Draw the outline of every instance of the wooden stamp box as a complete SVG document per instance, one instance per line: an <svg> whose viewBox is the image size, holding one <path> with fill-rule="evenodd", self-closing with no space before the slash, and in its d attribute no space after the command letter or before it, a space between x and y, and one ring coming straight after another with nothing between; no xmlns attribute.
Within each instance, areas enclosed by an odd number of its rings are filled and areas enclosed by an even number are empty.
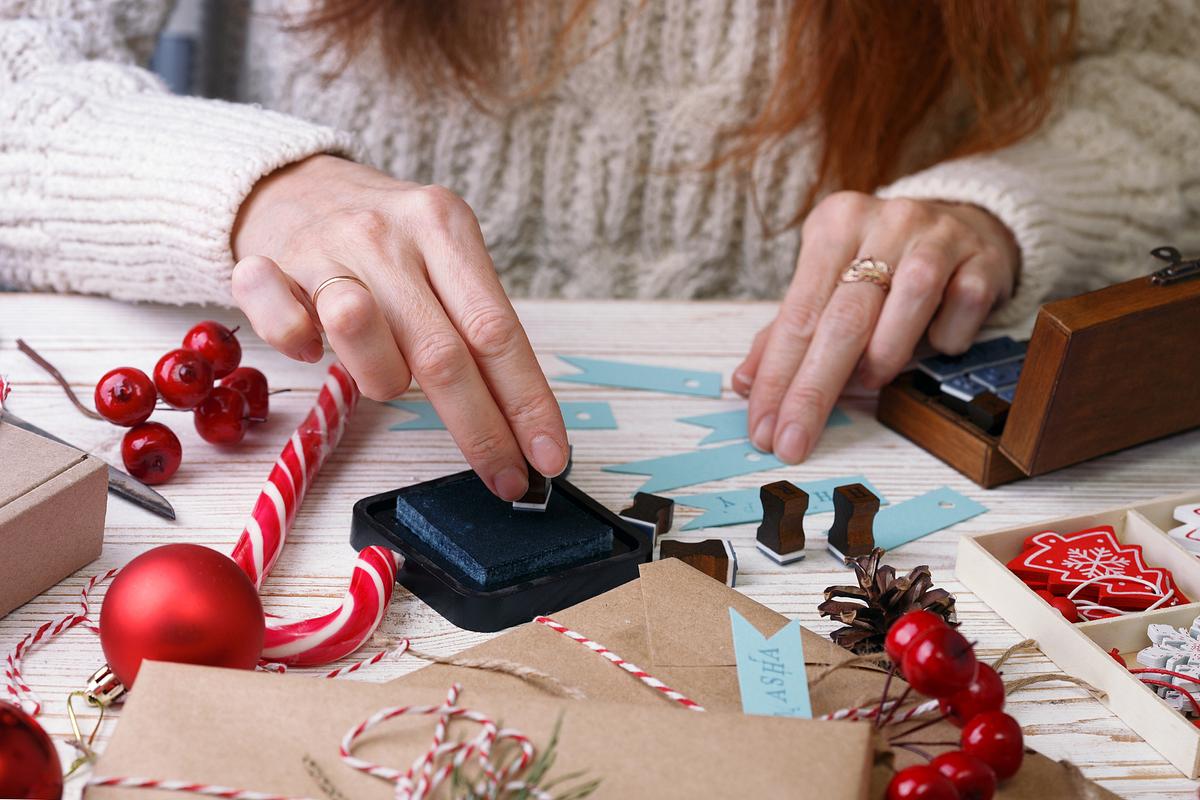
<svg viewBox="0 0 1200 800"><path fill-rule="evenodd" d="M1151 644L1146 629L1151 622L1187 629L1200 614L1200 561L1165 533L1180 523L1172 520L1172 511L1178 505L1200 502L1200 488L1193 492L1133 506L1120 507L1089 515L1045 521L997 532L960 538L955 571L958 579L1021 634L1036 641L1040 649L1066 674L1081 678L1107 694L1102 702L1190 779L1200 776L1200 730L1112 657L1109 652L1115 648L1128 665L1137 667L1136 653ZM1193 602L1163 609L1071 624L1005 566L1020 553L1026 536L1048 530L1069 533L1100 525L1111 525L1121 543L1140 544L1147 562L1170 569L1179 588Z"/></svg>
<svg viewBox="0 0 1200 800"><path fill-rule="evenodd" d="M1200 425L1200 277L1159 284L1148 276L1045 305L1040 309L1005 428L999 436L991 435L920 388L914 372L906 372L881 391L877 414L879 420L986 488L1038 475Z"/></svg>

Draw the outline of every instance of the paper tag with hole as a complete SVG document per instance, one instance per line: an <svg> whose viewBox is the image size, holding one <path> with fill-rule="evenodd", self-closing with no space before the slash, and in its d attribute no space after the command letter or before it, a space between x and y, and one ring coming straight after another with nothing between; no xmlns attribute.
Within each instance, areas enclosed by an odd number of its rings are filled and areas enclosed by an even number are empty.
<svg viewBox="0 0 1200 800"><path fill-rule="evenodd" d="M748 442L737 442L729 445L714 447L656 458L602 467L603 471L646 475L652 476L638 490L645 492L654 493L686 486L784 467L784 463L770 454L760 452Z"/></svg>
<svg viewBox="0 0 1200 800"><path fill-rule="evenodd" d="M618 428L610 403L599 401L561 401L560 405L565 425L568 430L612 430ZM389 430L444 430L445 426L430 403L426 401L389 401L387 405L417 416L389 426Z"/></svg>
<svg viewBox="0 0 1200 800"><path fill-rule="evenodd" d="M560 359L580 369L580 373L554 376L555 380L615 387L719 398L721 394L721 373L699 371L611 361L581 357L558 355Z"/></svg>
<svg viewBox="0 0 1200 800"><path fill-rule="evenodd" d="M876 546L889 550L981 514L988 510L985 506L947 487L941 487L911 499L893 504L881 509L875 517L873 531Z"/></svg>

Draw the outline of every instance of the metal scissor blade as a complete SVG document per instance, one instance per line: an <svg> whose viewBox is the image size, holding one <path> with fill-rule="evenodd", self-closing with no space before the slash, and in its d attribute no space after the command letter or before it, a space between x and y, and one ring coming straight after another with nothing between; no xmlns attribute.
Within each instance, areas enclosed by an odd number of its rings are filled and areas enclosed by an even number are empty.
<svg viewBox="0 0 1200 800"><path fill-rule="evenodd" d="M132 476L108 464L108 488L110 492L127 500L159 516L173 521L176 517L173 507L162 495ZM81 449L38 427L21 419L8 411L0 411L0 419L17 427L77 450Z"/></svg>

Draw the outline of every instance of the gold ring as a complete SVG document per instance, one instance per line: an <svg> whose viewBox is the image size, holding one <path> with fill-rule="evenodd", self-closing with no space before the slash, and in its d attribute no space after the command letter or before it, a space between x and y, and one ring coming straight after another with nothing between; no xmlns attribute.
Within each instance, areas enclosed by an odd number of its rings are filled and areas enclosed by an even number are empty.
<svg viewBox="0 0 1200 800"><path fill-rule="evenodd" d="M869 257L855 258L840 277L840 283L869 282L879 287L886 293L890 290L893 269L887 262Z"/></svg>
<svg viewBox="0 0 1200 800"><path fill-rule="evenodd" d="M370 292L369 288L362 280L355 276L351 275L337 275L329 278L320 283L311 296L311 303L313 308L316 309L319 296L324 289L335 283L345 281L354 283L360 286L365 290Z"/></svg>

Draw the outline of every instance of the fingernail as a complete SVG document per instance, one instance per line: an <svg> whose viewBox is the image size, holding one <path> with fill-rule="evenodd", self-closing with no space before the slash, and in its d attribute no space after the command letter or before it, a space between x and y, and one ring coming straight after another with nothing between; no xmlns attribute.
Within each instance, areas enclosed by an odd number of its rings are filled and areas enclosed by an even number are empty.
<svg viewBox="0 0 1200 800"><path fill-rule="evenodd" d="M765 452L770 452L772 444L776 419L775 414L769 414L760 420L755 429L752 440L756 448Z"/></svg>
<svg viewBox="0 0 1200 800"><path fill-rule="evenodd" d="M748 373L738 371L734 373L733 378L734 389L740 394L744 395L748 394L752 384L752 379Z"/></svg>
<svg viewBox="0 0 1200 800"><path fill-rule="evenodd" d="M496 476L494 480L495 491L500 498L506 501L512 502L523 496L528 491L528 476L526 471L513 466L509 466L500 471Z"/></svg>
<svg viewBox="0 0 1200 800"><path fill-rule="evenodd" d="M797 423L790 423L784 429L779 438L775 453L778 458L787 463L794 464L798 463L803 459L807 445L807 436L803 427Z"/></svg>
<svg viewBox="0 0 1200 800"><path fill-rule="evenodd" d="M300 357L305 361L309 363L315 363L321 359L323 355L323 345L320 339L316 339L305 345L300 352Z"/></svg>
<svg viewBox="0 0 1200 800"><path fill-rule="evenodd" d="M542 474L551 477L559 475L565 467L566 461L566 454L562 447L550 436L543 434L539 434L532 439L531 446L533 466Z"/></svg>

